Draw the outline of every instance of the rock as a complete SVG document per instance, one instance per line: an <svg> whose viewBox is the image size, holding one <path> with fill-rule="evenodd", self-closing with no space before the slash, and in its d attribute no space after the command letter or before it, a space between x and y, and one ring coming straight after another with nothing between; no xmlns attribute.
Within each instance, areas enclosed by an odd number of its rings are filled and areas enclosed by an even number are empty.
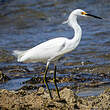
<svg viewBox="0 0 110 110"><path fill-rule="evenodd" d="M65 99L67 103L69 103L70 104L75 102L76 101L74 92L71 90L67 88L63 88L65 89L61 90L60 94L61 96L61 98Z"/></svg>
<svg viewBox="0 0 110 110"><path fill-rule="evenodd" d="M0 71L0 81L1 83L6 81L10 80L10 78L4 74L2 73L4 72Z"/></svg>
<svg viewBox="0 0 110 110"><path fill-rule="evenodd" d="M43 94L44 92L44 88L42 87L41 86L38 90L37 94Z"/></svg>

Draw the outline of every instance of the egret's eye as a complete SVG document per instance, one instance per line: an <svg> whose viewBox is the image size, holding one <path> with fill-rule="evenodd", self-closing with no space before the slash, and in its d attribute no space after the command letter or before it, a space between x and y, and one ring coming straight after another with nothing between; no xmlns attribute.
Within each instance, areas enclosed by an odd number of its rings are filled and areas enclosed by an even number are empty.
<svg viewBox="0 0 110 110"><path fill-rule="evenodd" d="M81 12L82 15L88 14L85 12Z"/></svg>

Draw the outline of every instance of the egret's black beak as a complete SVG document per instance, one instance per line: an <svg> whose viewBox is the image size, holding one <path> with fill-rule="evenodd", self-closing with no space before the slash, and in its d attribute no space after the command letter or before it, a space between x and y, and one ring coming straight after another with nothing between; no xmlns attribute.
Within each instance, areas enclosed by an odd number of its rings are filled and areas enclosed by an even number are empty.
<svg viewBox="0 0 110 110"><path fill-rule="evenodd" d="M100 19L104 19L103 18L93 15L86 13L88 14L84 14L88 16L89 16Z"/></svg>

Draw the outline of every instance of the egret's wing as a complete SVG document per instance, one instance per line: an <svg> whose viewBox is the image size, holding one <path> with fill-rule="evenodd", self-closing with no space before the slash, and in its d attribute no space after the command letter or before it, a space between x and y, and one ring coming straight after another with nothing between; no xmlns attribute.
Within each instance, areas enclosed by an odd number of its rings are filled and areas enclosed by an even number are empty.
<svg viewBox="0 0 110 110"><path fill-rule="evenodd" d="M57 52L61 51L65 46L65 43L66 39L64 38L55 38L57 39L53 39L43 43L35 47L36 48L42 49L43 50L53 52L51 51Z"/></svg>
<svg viewBox="0 0 110 110"><path fill-rule="evenodd" d="M20 61L22 61L35 62L49 59L59 54L65 46L65 43L66 39L64 38L54 38L56 39L52 39L40 44L36 46L31 49L27 50L24 54L19 60Z"/></svg>
<svg viewBox="0 0 110 110"><path fill-rule="evenodd" d="M38 56L39 53L45 56L47 55L51 55L52 56L60 52L65 46L65 42L66 40L62 38L57 38L55 39L49 40L45 42L40 44L41 45L38 45L35 47L29 50L31 52L35 52L33 55L36 53Z"/></svg>

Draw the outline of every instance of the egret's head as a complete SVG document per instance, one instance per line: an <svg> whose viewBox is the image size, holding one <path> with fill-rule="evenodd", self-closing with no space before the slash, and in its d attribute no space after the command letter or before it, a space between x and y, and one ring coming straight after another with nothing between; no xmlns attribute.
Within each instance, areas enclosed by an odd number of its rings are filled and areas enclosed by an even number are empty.
<svg viewBox="0 0 110 110"><path fill-rule="evenodd" d="M75 10L71 13L77 16L85 16L87 13L84 11L80 9L77 9Z"/></svg>
<svg viewBox="0 0 110 110"><path fill-rule="evenodd" d="M77 9L75 10L71 13L77 16L90 16L96 18L101 19L103 18L90 14L89 14L84 11L80 9Z"/></svg>
<svg viewBox="0 0 110 110"><path fill-rule="evenodd" d="M100 19L101 19L103 18L90 14L89 14L84 11L80 9L75 9L77 10L73 10L70 14L67 21L64 21L63 24L64 24L68 23L71 27L71 21L75 21L73 20L76 19L77 16L83 16L88 17L88 16Z"/></svg>

